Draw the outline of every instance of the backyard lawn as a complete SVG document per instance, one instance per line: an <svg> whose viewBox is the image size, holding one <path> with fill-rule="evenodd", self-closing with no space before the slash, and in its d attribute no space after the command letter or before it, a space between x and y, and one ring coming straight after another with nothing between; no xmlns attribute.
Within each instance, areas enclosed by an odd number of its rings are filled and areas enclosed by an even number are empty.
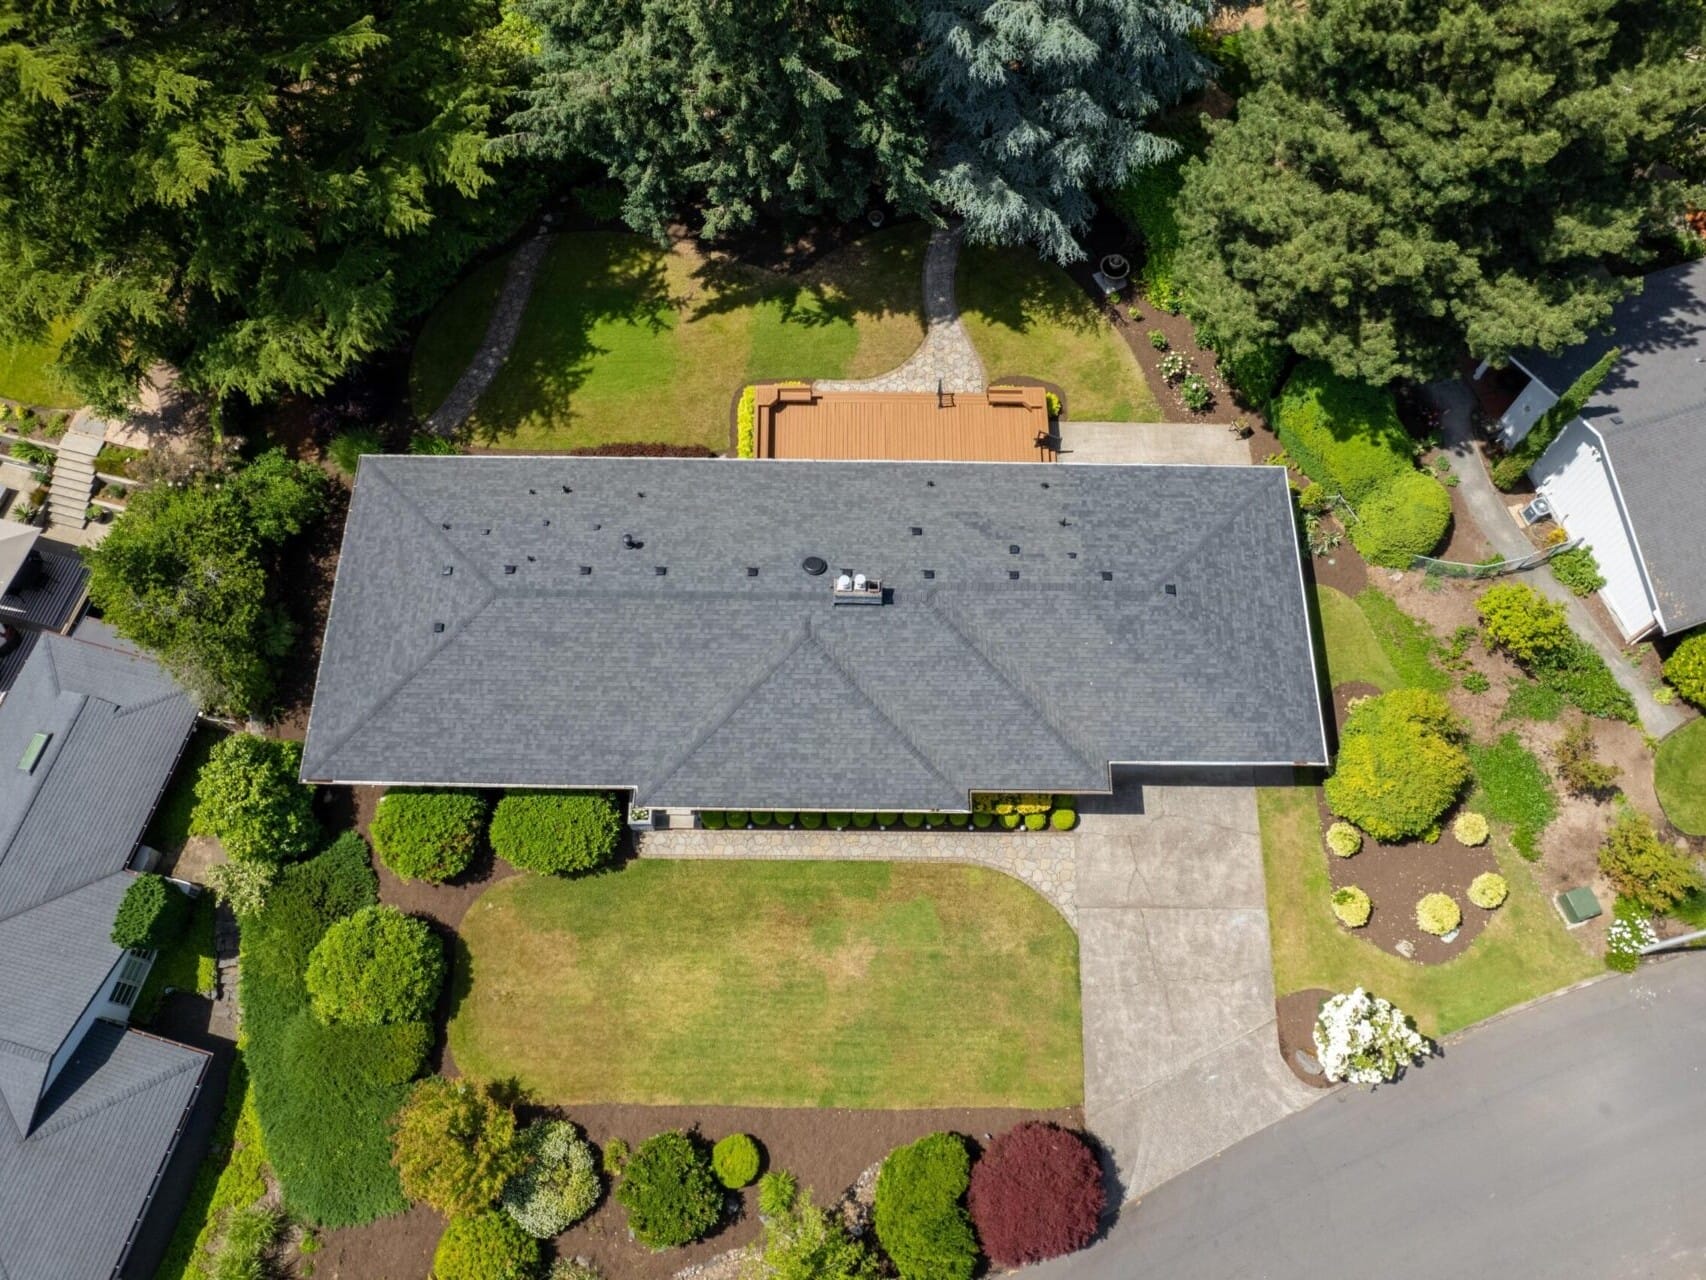
<svg viewBox="0 0 1706 1280"><path fill-rule="evenodd" d="M1706 836L1706 717L1694 720L1673 732L1660 742L1657 753L1655 781L1658 797L1667 817L1680 830L1693 836Z"/></svg>
<svg viewBox="0 0 1706 1280"><path fill-rule="evenodd" d="M1058 266L1039 260L1032 249L967 248L961 254L955 290L963 321L993 382L1005 377L1026 376L1044 379L1066 389L1069 416L1080 421L1156 422L1162 416L1134 354L1080 287Z"/></svg>
<svg viewBox="0 0 1706 1280"><path fill-rule="evenodd" d="M0 345L0 395L27 405L53 409L77 408L80 400L61 384L51 367L66 336L65 327L56 325L43 342Z"/></svg>
<svg viewBox="0 0 1706 1280"><path fill-rule="evenodd" d="M1047 902L1017 881L985 868L911 863L640 860L617 873L571 880L525 875L496 884L472 907L460 930L467 951L448 1037L457 1065L466 1074L518 1081L542 1101L900 1108L958 1105L1051 1108L1078 1104L1083 1097L1076 934Z"/></svg>
<svg viewBox="0 0 1706 1280"><path fill-rule="evenodd" d="M1384 691L1401 687L1402 680L1365 614L1355 599L1330 586L1315 586L1317 608L1323 634L1329 688L1348 683L1368 683Z"/></svg>
<svg viewBox="0 0 1706 1280"><path fill-rule="evenodd" d="M1530 866L1502 846L1497 852L1500 870L1509 882L1510 896L1469 950L1442 965L1419 965L1383 951L1340 928L1331 912L1329 870L1322 848L1315 787L1259 788L1258 793L1276 991L1282 995L1314 987L1347 992L1358 985L1399 1005L1428 1036L1443 1036L1513 1005L1603 972L1603 966L1571 938L1536 884Z"/></svg>
<svg viewBox="0 0 1706 1280"><path fill-rule="evenodd" d="M792 277L707 256L690 240L664 248L638 236L603 232L564 234L543 259L513 352L477 406L471 424L474 445L509 450L555 450L618 442L703 445L721 453L729 447L729 404L744 383L756 379L857 377L880 373L902 362L923 338L921 270L927 227L915 223L867 236ZM416 346L411 381L415 412L423 417L437 407L481 343L509 260L484 265L461 282L428 320Z"/></svg>

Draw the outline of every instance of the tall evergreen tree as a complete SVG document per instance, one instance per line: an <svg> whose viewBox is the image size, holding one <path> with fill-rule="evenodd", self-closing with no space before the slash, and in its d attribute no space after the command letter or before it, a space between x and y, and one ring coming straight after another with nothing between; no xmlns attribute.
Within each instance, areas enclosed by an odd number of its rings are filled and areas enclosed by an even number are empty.
<svg viewBox="0 0 1706 1280"><path fill-rule="evenodd" d="M923 0L921 76L938 126L939 155L935 186L939 201L965 220L967 235L974 242L1035 244L1044 255L1065 263L1085 256L1077 240L1094 212L1091 190L1119 185L1139 166L1167 158L1177 145L1144 131L1145 121L1202 84L1207 68L1188 38L1221 7L1217 0Z"/></svg>
<svg viewBox="0 0 1706 1280"><path fill-rule="evenodd" d="M1215 127L1207 158L1189 165L1180 201L1187 310L1228 355L1278 342L1327 361L1341 374L1375 381L1437 375L1463 350L1495 361L1529 345L1553 349L1575 343L1603 321L1630 285L1605 269L1641 262L1646 240L1679 210L1680 183L1654 162L1670 153L1706 100L1706 66L1683 54L1701 38L1703 9L1695 0L1312 0L1247 41L1258 87L1240 100L1235 121Z"/></svg>
<svg viewBox="0 0 1706 1280"><path fill-rule="evenodd" d="M217 3L161 3L157 0L5 0L0 28L0 333L32 337L60 317L72 325L62 359L75 386L110 408L128 401L141 373L158 359L177 365L187 386L219 396L237 392L254 401L286 389L318 391L349 364L388 341L466 259L514 215L512 204L479 199L493 179L482 153L490 121L507 96L519 54L493 0L221 0Z"/></svg>
<svg viewBox="0 0 1706 1280"><path fill-rule="evenodd" d="M899 0L518 0L518 10L541 32L541 51L525 108L512 117L504 147L551 158L588 154L603 164L625 189L624 218L634 228L659 235L675 219L697 209L700 233L709 238L752 223L761 211L856 215L877 196L914 213L928 206L922 128L903 81L910 27Z"/></svg>

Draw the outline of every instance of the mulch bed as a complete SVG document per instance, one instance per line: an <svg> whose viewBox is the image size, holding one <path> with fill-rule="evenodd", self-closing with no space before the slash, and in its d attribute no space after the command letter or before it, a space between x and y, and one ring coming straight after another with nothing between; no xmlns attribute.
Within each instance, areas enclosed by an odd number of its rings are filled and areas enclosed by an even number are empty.
<svg viewBox="0 0 1706 1280"><path fill-rule="evenodd" d="M280 598L288 602L290 615L298 630L292 650L277 664L279 712L268 732L281 739L304 740L318 668L321 642L327 621L351 490L341 483L328 485L329 494L326 515L288 548L280 566Z"/></svg>
<svg viewBox="0 0 1706 1280"><path fill-rule="evenodd" d="M1300 1051L1313 1059L1316 1053L1313 1032L1322 1004L1335 993L1325 988L1310 988L1279 997L1276 1001L1279 1047L1287 1066L1300 1081L1312 1087L1327 1088L1333 1084L1324 1073L1310 1074L1299 1063L1296 1056Z"/></svg>
<svg viewBox="0 0 1706 1280"><path fill-rule="evenodd" d="M610 1137L621 1137L631 1145L668 1128L696 1128L710 1141L733 1132L750 1132L764 1148L766 1169L787 1168L822 1206L833 1205L864 1171L897 1146L937 1130L956 1130L978 1143L1026 1119L1051 1120L1065 1127L1082 1128L1082 1115L1077 1109L1046 1111L1010 1109L957 1109L890 1111L593 1105L548 1113L573 1119L600 1148ZM557 1257L590 1257L610 1280L667 1280L680 1270L756 1240L760 1234L754 1186L739 1194L740 1207L711 1238L685 1248L654 1253L628 1239L625 1210L607 1193L592 1215L552 1242ZM425 1275L444 1220L432 1211L418 1206L407 1213L366 1226L326 1232L314 1265L317 1277L352 1280ZM548 1112L524 1107L522 1118L527 1121Z"/></svg>
<svg viewBox="0 0 1706 1280"><path fill-rule="evenodd" d="M1312 557L1310 564L1314 579L1319 584L1332 587L1353 598L1359 594L1369 585L1370 577L1367 564L1346 539L1326 557Z"/></svg>
<svg viewBox="0 0 1706 1280"><path fill-rule="evenodd" d="M1449 823L1438 841L1432 844L1417 840L1398 845L1382 845L1366 838L1362 851L1350 858L1341 858L1324 851L1334 889L1353 884L1367 892L1374 908L1368 925L1355 932L1383 950L1425 964L1438 964L1456 957L1471 945L1494 914L1473 905L1466 894L1471 881L1482 872L1498 870L1489 846L1473 848L1461 844L1451 833ZM1415 904L1429 892L1446 892L1457 900L1464 920L1450 943L1421 930L1415 920ZM1318 802L1322 830L1335 819L1323 801ZM1407 943L1409 955L1399 948Z"/></svg>

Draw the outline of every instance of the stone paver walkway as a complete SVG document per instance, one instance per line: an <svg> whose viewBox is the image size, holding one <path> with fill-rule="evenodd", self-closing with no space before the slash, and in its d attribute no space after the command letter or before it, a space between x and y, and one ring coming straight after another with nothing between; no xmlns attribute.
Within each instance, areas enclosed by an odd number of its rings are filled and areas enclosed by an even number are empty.
<svg viewBox="0 0 1706 1280"><path fill-rule="evenodd" d="M1473 395L1460 379L1430 384L1425 393L1442 416L1442 432L1453 459L1453 472L1461 478L1460 492L1473 519L1496 551L1509 560L1533 554L1533 545L1509 515L1506 496L1493 485L1473 441L1472 417ZM1632 695L1643 727L1656 737L1663 737L1682 725L1688 717L1679 707L1658 704L1643 677L1623 658L1621 638L1608 635L1585 604L1558 581L1547 567L1511 574L1566 607L1571 627L1603 657L1616 680Z"/></svg>
<svg viewBox="0 0 1706 1280"><path fill-rule="evenodd" d="M424 430L443 435L453 433L469 415L508 357L518 334L539 267L554 238L540 233L515 250L481 347L439 407L425 420Z"/></svg>
<svg viewBox="0 0 1706 1280"><path fill-rule="evenodd" d="M878 377L856 380L817 380L813 386L822 391L936 392L938 388L950 392L982 392L987 388L984 366L959 317L955 295L955 277L961 234L958 228L940 228L932 234L924 256L923 282L926 334L920 346L902 365Z"/></svg>
<svg viewBox="0 0 1706 1280"><path fill-rule="evenodd" d="M1293 1078L1278 1052L1264 880L1254 796L1250 787L1144 787L1125 777L1111 797L1082 797L1080 827L1070 834L938 831L656 831L640 837L641 857L913 859L977 863L1014 875L1047 897L1079 931L1087 1124L1111 1152L1126 1199L1138 1196L1322 1096Z"/></svg>
<svg viewBox="0 0 1706 1280"><path fill-rule="evenodd" d="M1225 423L1119 423L1068 421L1061 422L1060 462L1068 463L1143 463L1247 465L1251 462L1248 442L1235 436Z"/></svg>

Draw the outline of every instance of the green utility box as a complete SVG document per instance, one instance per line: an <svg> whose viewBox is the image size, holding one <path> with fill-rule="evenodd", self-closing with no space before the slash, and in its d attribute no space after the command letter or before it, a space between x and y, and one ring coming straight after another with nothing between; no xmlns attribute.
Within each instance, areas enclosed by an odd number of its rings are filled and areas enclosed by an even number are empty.
<svg viewBox="0 0 1706 1280"><path fill-rule="evenodd" d="M1559 894L1557 900L1558 907L1567 923L1573 927L1602 914L1602 909L1595 895L1589 887L1581 886Z"/></svg>

